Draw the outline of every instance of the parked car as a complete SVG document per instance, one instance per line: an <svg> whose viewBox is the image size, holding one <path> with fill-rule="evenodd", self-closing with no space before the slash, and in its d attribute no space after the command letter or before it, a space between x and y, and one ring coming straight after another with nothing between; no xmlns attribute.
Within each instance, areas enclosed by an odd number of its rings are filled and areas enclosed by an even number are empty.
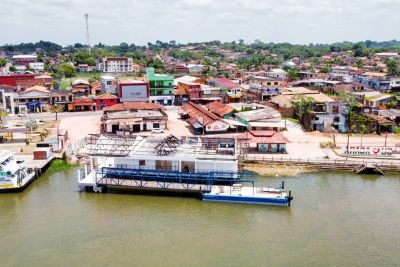
<svg viewBox="0 0 400 267"><path fill-rule="evenodd" d="M165 130L163 129L157 128L153 128L151 132L154 133L165 133Z"/></svg>

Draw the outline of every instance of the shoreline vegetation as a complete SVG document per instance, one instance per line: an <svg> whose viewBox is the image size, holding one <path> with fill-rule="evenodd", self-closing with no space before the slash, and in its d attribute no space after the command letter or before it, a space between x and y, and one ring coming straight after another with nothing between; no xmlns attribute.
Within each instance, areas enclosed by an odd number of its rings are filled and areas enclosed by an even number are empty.
<svg viewBox="0 0 400 267"><path fill-rule="evenodd" d="M317 172L317 169L309 166L297 166L285 164L284 165L280 164L257 163L243 163L242 166L244 171L254 172L261 176L272 177L280 176L284 177L291 176L296 176L302 174Z"/></svg>
<svg viewBox="0 0 400 267"><path fill-rule="evenodd" d="M47 171L49 173L55 173L71 169L75 168L79 166L79 164L75 163L69 163L66 161L62 159L56 159L54 160L53 160Z"/></svg>

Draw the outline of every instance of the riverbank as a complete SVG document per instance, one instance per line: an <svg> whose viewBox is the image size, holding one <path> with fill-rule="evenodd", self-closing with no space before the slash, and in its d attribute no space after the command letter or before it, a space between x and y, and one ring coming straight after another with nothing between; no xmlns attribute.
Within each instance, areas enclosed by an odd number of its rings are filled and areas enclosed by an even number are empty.
<svg viewBox="0 0 400 267"><path fill-rule="evenodd" d="M243 163L242 166L243 170L256 173L261 176L268 176L273 177L278 176L283 177L292 176L296 176L302 174L318 172L318 169L311 166L300 166L285 164L279 164L259 163Z"/></svg>
<svg viewBox="0 0 400 267"><path fill-rule="evenodd" d="M79 164L75 163L70 163L62 159L54 159L51 163L51 164L47 170L48 173L51 174L59 172L66 171L73 168L79 167Z"/></svg>

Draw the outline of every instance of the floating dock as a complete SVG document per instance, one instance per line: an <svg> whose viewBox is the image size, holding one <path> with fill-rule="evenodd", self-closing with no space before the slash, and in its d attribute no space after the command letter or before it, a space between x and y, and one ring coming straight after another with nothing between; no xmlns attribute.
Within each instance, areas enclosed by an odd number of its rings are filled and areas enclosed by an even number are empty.
<svg viewBox="0 0 400 267"><path fill-rule="evenodd" d="M292 199L291 192L287 193L283 186L277 188L255 187L255 179L249 179L252 173L234 172L189 172L167 171L135 169L104 167L98 170L94 170L89 172L86 167L82 176L82 170L79 170L78 181L79 186L82 191L104 192L109 188L119 188L124 189L129 188L143 190L160 190L166 192L195 192L203 201L213 201L239 203L289 206ZM250 184L250 186L243 186L243 184Z"/></svg>
<svg viewBox="0 0 400 267"><path fill-rule="evenodd" d="M255 187L246 187L238 186L232 185L234 186L213 186L211 192L202 194L202 200L207 201L230 202L234 203L257 204L269 205L284 206L290 206L290 203L293 198L291 195L291 191L287 192L284 188Z"/></svg>

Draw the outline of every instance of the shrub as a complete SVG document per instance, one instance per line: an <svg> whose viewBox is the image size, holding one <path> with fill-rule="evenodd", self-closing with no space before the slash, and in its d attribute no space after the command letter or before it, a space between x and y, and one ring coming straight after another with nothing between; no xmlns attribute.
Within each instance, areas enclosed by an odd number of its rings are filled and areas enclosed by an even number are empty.
<svg viewBox="0 0 400 267"><path fill-rule="evenodd" d="M330 148L332 149L336 147L336 144L333 142L321 142L320 144L320 148Z"/></svg>

